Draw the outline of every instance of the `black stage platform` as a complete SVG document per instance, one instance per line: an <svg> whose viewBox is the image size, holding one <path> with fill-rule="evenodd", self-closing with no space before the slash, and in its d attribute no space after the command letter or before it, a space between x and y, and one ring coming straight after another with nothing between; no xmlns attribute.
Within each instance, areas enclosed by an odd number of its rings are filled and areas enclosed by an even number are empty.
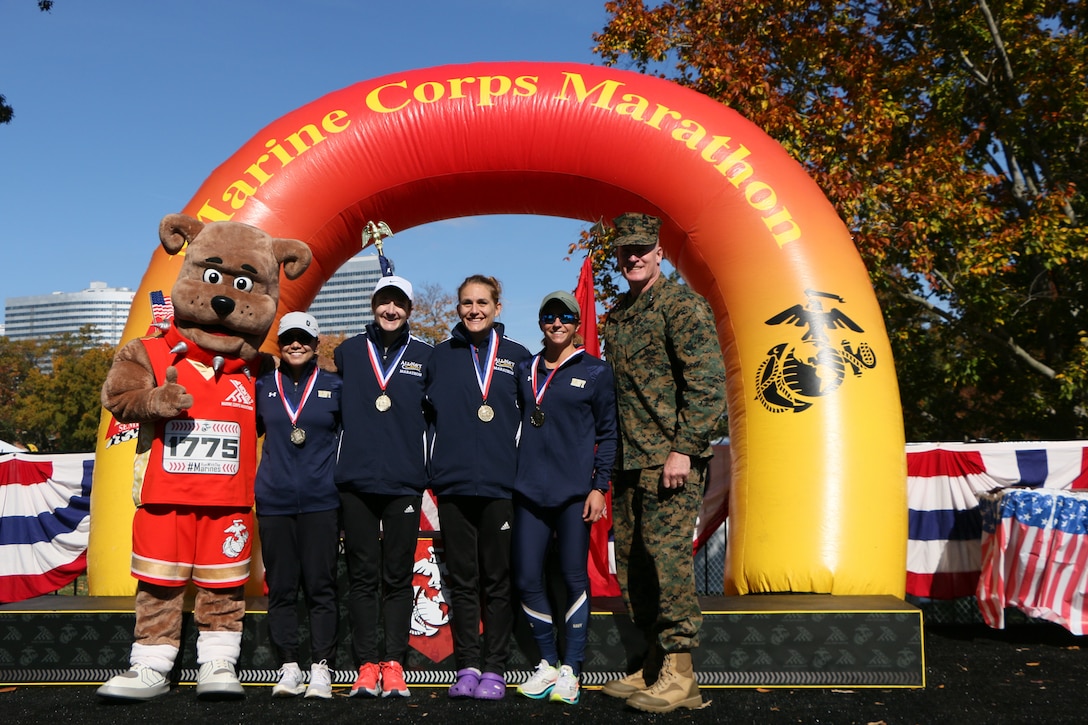
<svg viewBox="0 0 1088 725"><path fill-rule="evenodd" d="M798 594L772 594L701 598L704 620L700 646L694 653L695 666L701 687L839 688L843 687L924 688L925 678L922 611L892 596L841 596ZM96 684L127 668L134 620L132 597L47 596L0 606L0 685ZM592 688L625 673L635 657L638 639L619 599L594 599L582 685ZM273 684L278 671L264 621L266 599L248 600L240 672L244 684ZM412 648L404 675L412 687L444 687L454 681L453 656L433 647L422 647L431 653L444 652L437 661ZM508 667L508 680L515 685L528 677L538 659L526 626L517 630ZM195 628L188 614L184 630L186 642L173 679L182 684L195 680ZM355 675L347 643L348 621L342 612L341 641L333 682L339 686L352 683Z"/></svg>

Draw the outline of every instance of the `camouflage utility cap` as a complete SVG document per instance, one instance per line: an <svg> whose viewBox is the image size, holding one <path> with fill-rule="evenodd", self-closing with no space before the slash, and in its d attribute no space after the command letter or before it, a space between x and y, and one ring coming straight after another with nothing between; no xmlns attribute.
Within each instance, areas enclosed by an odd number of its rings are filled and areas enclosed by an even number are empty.
<svg viewBox="0 0 1088 725"><path fill-rule="evenodd" d="M617 247L626 245L653 246L658 243L658 231L660 227L660 219L648 214L633 212L627 212L613 219L617 234L612 244Z"/></svg>

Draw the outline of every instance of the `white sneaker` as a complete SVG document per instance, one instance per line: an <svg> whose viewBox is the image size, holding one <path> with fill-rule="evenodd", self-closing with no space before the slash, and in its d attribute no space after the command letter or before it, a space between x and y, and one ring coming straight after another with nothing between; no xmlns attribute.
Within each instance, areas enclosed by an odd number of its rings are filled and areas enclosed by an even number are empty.
<svg viewBox="0 0 1088 725"><path fill-rule="evenodd" d="M196 692L198 698L207 699L234 699L244 697L245 692L237 676L234 664L226 660L217 659L202 664L198 670Z"/></svg>
<svg viewBox="0 0 1088 725"><path fill-rule="evenodd" d="M294 662L285 663L280 671L280 677L278 682L274 687L272 691L272 697L293 697L302 694L306 689L303 674L297 663Z"/></svg>
<svg viewBox="0 0 1088 725"><path fill-rule="evenodd" d="M331 685L331 675L325 659L320 662L312 664L310 672L310 681L305 693L305 698L313 698L330 699L332 696Z"/></svg>
<svg viewBox="0 0 1088 725"><path fill-rule="evenodd" d="M167 693L169 689L169 683L164 675L148 666L137 662L127 671L113 677L97 689L97 695L104 697L132 700L149 700Z"/></svg>
<svg viewBox="0 0 1088 725"><path fill-rule="evenodd" d="M535 671L526 682L518 686L516 690L518 694L534 699L543 699L549 695L559 676L559 670L548 663L545 659L541 659L537 666Z"/></svg>
<svg viewBox="0 0 1088 725"><path fill-rule="evenodd" d="M574 674L572 668L566 664L560 667L558 678L550 693L549 700L553 702L561 702L573 705L578 703L580 696L580 686L579 677Z"/></svg>

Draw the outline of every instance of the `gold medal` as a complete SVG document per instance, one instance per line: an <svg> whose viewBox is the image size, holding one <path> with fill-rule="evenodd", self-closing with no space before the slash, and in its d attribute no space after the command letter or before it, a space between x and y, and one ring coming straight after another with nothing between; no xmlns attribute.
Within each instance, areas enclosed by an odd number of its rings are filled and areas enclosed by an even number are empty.
<svg viewBox="0 0 1088 725"><path fill-rule="evenodd" d="M389 396L383 392L383 393L376 398L375 403L375 408L381 412L385 412L389 410L392 404Z"/></svg>
<svg viewBox="0 0 1088 725"><path fill-rule="evenodd" d="M493 419L495 414L493 408L486 403L483 403L479 408L477 412L478 418L483 422L489 422Z"/></svg>
<svg viewBox="0 0 1088 725"><path fill-rule="evenodd" d="M545 414L541 408L537 407L531 414L530 419L531 424L535 427L541 427L545 421Z"/></svg>
<svg viewBox="0 0 1088 725"><path fill-rule="evenodd" d="M295 424L300 417L302 410L314 388L317 378L318 369L316 365L311 373L297 408L292 407L283 389L283 370L277 371L275 377L278 394L284 409L292 426L289 439L295 446L302 446L306 438L306 432Z"/></svg>

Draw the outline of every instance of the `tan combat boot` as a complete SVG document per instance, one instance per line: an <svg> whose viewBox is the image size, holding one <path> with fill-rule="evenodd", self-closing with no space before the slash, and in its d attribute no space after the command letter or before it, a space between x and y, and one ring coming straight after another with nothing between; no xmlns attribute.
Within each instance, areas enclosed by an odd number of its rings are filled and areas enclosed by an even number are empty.
<svg viewBox="0 0 1088 725"><path fill-rule="evenodd" d="M604 695L625 700L638 691L647 689L655 682L661 667L661 656L657 646L651 645L641 668L635 672L621 679L607 681L601 690Z"/></svg>
<svg viewBox="0 0 1088 725"><path fill-rule="evenodd" d="M601 690L603 694L611 697L625 700L637 692L645 689L649 686L644 679L644 670L640 669L635 672L621 679L611 680L606 683Z"/></svg>
<svg viewBox="0 0 1088 725"><path fill-rule="evenodd" d="M692 666L692 660L690 652L665 653L659 677L655 683L648 688L634 693L626 701L627 705L639 710L655 713L666 713L682 707L690 709L695 709L703 704Z"/></svg>

